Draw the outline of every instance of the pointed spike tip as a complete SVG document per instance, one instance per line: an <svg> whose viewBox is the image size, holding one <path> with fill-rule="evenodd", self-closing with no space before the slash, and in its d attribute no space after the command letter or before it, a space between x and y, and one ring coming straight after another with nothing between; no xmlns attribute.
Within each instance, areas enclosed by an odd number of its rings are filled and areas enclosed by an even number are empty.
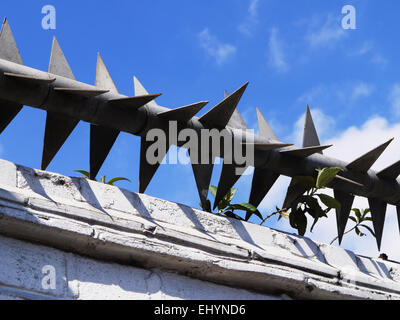
<svg viewBox="0 0 400 320"><path fill-rule="evenodd" d="M50 73L71 79L75 80L74 74L73 73L70 67L60 46L55 36L54 35L53 40L51 54L49 66L48 70L49 72Z"/></svg>
<svg viewBox="0 0 400 320"><path fill-rule="evenodd" d="M273 141L280 142L276 135L275 134L272 129L267 122L259 109L260 108L256 108L257 114L258 123L260 135L263 136L263 137Z"/></svg>
<svg viewBox="0 0 400 320"><path fill-rule="evenodd" d="M96 75L95 82L95 86L101 88L109 90L114 93L118 93L118 91L114 82L100 54L101 53L98 53L97 58Z"/></svg>
<svg viewBox="0 0 400 320"><path fill-rule="evenodd" d="M15 40L10 26L8 22L7 18L5 18L0 32L0 59L2 59L22 65L23 65L23 62Z"/></svg>

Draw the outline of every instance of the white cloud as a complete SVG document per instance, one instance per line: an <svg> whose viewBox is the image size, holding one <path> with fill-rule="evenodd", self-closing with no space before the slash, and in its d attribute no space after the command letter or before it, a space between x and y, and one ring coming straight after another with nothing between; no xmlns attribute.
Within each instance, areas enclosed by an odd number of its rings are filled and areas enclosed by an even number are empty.
<svg viewBox="0 0 400 320"><path fill-rule="evenodd" d="M353 106L360 99L368 97L372 95L375 89L375 87L371 84L360 81L353 81L345 83L339 85L335 84L331 85L319 85L312 88L307 92L303 94L298 98L298 102L311 105L309 107L316 107L324 110L327 106L332 106L333 101L339 105Z"/></svg>
<svg viewBox="0 0 400 320"><path fill-rule="evenodd" d="M206 52L209 56L213 57L218 65L222 65L224 63L233 56L236 52L236 47L230 44L220 42L214 35L210 34L208 28L206 28L198 34L198 38L201 46Z"/></svg>
<svg viewBox="0 0 400 320"><path fill-rule="evenodd" d="M359 48L354 52L351 53L351 55L359 56L364 55L371 51L373 49L373 45L371 41L365 41L360 48Z"/></svg>
<svg viewBox="0 0 400 320"><path fill-rule="evenodd" d="M289 68L289 65L287 64L283 50L283 43L278 37L278 31L276 28L272 28L269 40L269 65L275 69L277 71L281 73L287 72Z"/></svg>
<svg viewBox="0 0 400 320"><path fill-rule="evenodd" d="M315 21L309 25L309 30L306 36L307 41L309 42L310 46L314 48L321 47L333 47L336 43L338 41L342 39L347 35L345 30L341 26L339 20L335 19L330 15L328 15L324 23L321 27L320 23Z"/></svg>
<svg viewBox="0 0 400 320"><path fill-rule="evenodd" d="M245 21L241 24L240 24L238 28L240 32L248 36L251 36L253 27L258 23L258 14L259 0L250 0L250 2L247 15Z"/></svg>
<svg viewBox="0 0 400 320"><path fill-rule="evenodd" d="M358 98L368 97L371 95L374 89L375 88L371 85L363 82L361 82L354 87L353 92L351 96L351 100L354 101L360 99Z"/></svg>

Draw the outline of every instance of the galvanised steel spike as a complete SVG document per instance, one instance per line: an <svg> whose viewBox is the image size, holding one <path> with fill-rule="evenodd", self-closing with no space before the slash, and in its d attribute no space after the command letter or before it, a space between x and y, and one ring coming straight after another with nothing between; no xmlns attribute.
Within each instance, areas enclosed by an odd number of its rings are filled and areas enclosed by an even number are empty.
<svg viewBox="0 0 400 320"><path fill-rule="evenodd" d="M346 166L348 168L347 169L361 172L366 173L372 166L377 160L380 156L394 139L395 138L393 138L388 141L367 153L357 159Z"/></svg>
<svg viewBox="0 0 400 320"><path fill-rule="evenodd" d="M305 121L304 128L303 141L302 146L305 147L309 147L320 146L320 142L312 117L309 106L307 104L306 111ZM322 150L318 153L322 154Z"/></svg>
<svg viewBox="0 0 400 320"><path fill-rule="evenodd" d="M301 157L308 157L312 155L317 153L321 153L324 150L332 146L333 145L327 145L323 146L317 146L311 147L299 148L287 150L281 150L280 153L292 156Z"/></svg>
<svg viewBox="0 0 400 320"><path fill-rule="evenodd" d="M293 144L277 143L243 143L243 145L247 145L250 144L254 145L255 150L265 151L269 151L277 149L285 148L286 147L293 146Z"/></svg>
<svg viewBox="0 0 400 320"><path fill-rule="evenodd" d="M146 141L145 137L142 137L141 140L140 161L139 182L139 193L144 193L146 190L161 163L161 161L154 164L148 162L148 160L146 156L148 149L152 146L153 142ZM168 151L169 147L169 143L167 142L168 147L164 150L163 154L158 154L159 158L164 158Z"/></svg>
<svg viewBox="0 0 400 320"><path fill-rule="evenodd" d="M370 207L375 235L378 247L379 251L381 247L381 242L382 238L385 219L386 215L387 203L378 199L369 198L368 200Z"/></svg>
<svg viewBox="0 0 400 320"><path fill-rule="evenodd" d="M54 36L53 41L51 55L49 66L49 73L56 75L62 76L67 78L75 80L75 76L74 76L72 71L56 38Z"/></svg>
<svg viewBox="0 0 400 320"><path fill-rule="evenodd" d="M208 102L200 102L198 103L197 103L182 107L164 112L158 114L158 117L164 119L168 121L180 121L185 123L187 122L195 116L204 106L208 104Z"/></svg>
<svg viewBox="0 0 400 320"><path fill-rule="evenodd" d="M214 165L214 160L210 156L208 163L203 164L197 159L193 159L189 151L189 155L191 156L192 168L194 175L201 203L203 208L205 208L209 191L210 184L212 176ZM199 158L201 160L202 153L200 149L198 152Z"/></svg>
<svg viewBox="0 0 400 320"><path fill-rule="evenodd" d="M120 132L120 131L113 128L91 124L90 133L90 179L95 179L98 173L107 157L117 138Z"/></svg>
<svg viewBox="0 0 400 320"><path fill-rule="evenodd" d="M41 77L29 76L24 75L5 72L4 75L5 76L9 78L13 79L17 81L30 83L32 84L51 83L55 81L56 79L57 78L53 77L46 76L42 78Z"/></svg>
<svg viewBox="0 0 400 320"><path fill-rule="evenodd" d="M201 117L199 120L203 125L208 126L214 127L225 128L229 122L242 96L248 85L248 82L245 84L218 104L213 108Z"/></svg>
<svg viewBox="0 0 400 320"><path fill-rule="evenodd" d="M377 173L377 176L382 179L391 180L396 180L397 178L400 174L400 160L392 165Z"/></svg>
<svg viewBox="0 0 400 320"><path fill-rule="evenodd" d="M49 165L79 122L80 121L75 119L64 115L59 115L58 113L47 111L44 144L42 158L41 170L46 170Z"/></svg>
<svg viewBox="0 0 400 320"><path fill-rule="evenodd" d="M258 207L272 187L280 175L268 169L264 168L255 168L253 176L251 191L249 199L249 203L256 207Z"/></svg>
<svg viewBox="0 0 400 320"><path fill-rule="evenodd" d="M79 122L79 120L68 116L62 115L49 109L47 112L45 132L41 169L45 170L58 152ZM54 36L49 67L49 73L52 74L62 76L74 80L75 78L69 65L55 37Z"/></svg>
<svg viewBox="0 0 400 320"><path fill-rule="evenodd" d="M17 115L20 111L22 109L22 105L18 105L18 104L3 100L0 99L0 135L5 129Z"/></svg>
<svg viewBox="0 0 400 320"><path fill-rule="evenodd" d="M144 192L159 164L153 165L148 163L146 151L152 143L146 141L146 134L152 129L161 129L165 132L169 131L170 120L159 115L172 110L158 105L153 99L159 95L150 95L135 77L135 98L123 95L118 92L101 58L99 60L95 86L80 82L72 78L72 71L66 67L65 58L55 39L52 62L54 66L50 73L24 66L7 21L4 22L0 37L0 131L2 131L24 105L48 111L47 132L45 139L45 154L42 167L46 167L78 121L84 121L91 124L125 132L142 137L140 191ZM236 107L247 85L246 84L200 118L194 116L187 122L178 120L178 132L189 128L198 133L205 129L225 129L227 134L237 145L253 143L255 147L254 157L247 156L246 166L253 166L257 169L267 169L276 174L292 177L299 176L315 176L317 168L338 167L344 169L329 187L343 193L370 198L375 221L374 225L378 235L383 225L385 210L378 210L389 204L400 206L400 183L393 178L398 174L397 165L378 174L370 168L386 147L387 143L369 153L351 164L317 153L308 155L309 148L319 153L324 146L308 145L317 140L310 135L305 140L303 149L282 145L259 112L260 135L253 134L236 116ZM220 194L237 181L240 175L233 172L234 164L228 171L226 165L224 170L229 172L221 185ZM195 175L204 177L198 184L202 199L204 199L212 166L208 166L203 172ZM233 159L233 152L219 150L212 157L228 158ZM292 186L288 195L286 208L290 205L290 200L301 192ZM166 151L171 143L188 148L179 142L167 141ZM311 117L306 117L311 125ZM220 137L220 143L226 137Z"/></svg>
<svg viewBox="0 0 400 320"><path fill-rule="evenodd" d="M396 209L398 220L399 232L400 230L400 206L396 206Z"/></svg>
<svg viewBox="0 0 400 320"><path fill-rule="evenodd" d="M118 94L118 91L114 82L102 58L100 54L101 53L98 53L97 58L96 73L95 82L95 86L100 88L105 89L110 92Z"/></svg>
<svg viewBox="0 0 400 320"><path fill-rule="evenodd" d="M256 108L257 114L259 131L261 136L269 140L277 142L281 142L280 141L275 134L272 129L267 122L263 116L258 108Z"/></svg>
<svg viewBox="0 0 400 320"><path fill-rule="evenodd" d="M137 77L134 77L134 84L135 96L144 96L149 95L148 91L147 91ZM155 108L159 107L157 103L155 101L151 101L148 103L149 107Z"/></svg>
<svg viewBox="0 0 400 320"><path fill-rule="evenodd" d="M354 196L350 194L343 192L339 190L334 190L334 195L335 199L339 201L341 205L340 210L336 209L336 216L338 235L339 244L341 244L347 223L352 207L354 199Z"/></svg>
<svg viewBox="0 0 400 320"><path fill-rule="evenodd" d="M22 59L13 35L7 19L8 18L5 18L0 33L0 59L2 59L22 65L23 65Z"/></svg>

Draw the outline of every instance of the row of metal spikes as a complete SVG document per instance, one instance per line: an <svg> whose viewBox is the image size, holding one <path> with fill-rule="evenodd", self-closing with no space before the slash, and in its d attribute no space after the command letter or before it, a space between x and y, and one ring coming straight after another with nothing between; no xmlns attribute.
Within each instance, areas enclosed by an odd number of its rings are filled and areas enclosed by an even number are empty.
<svg viewBox="0 0 400 320"><path fill-rule="evenodd" d="M316 153L320 153L329 146L321 146L308 106L307 108L302 148L281 149L292 145L281 143L257 108L260 135L270 142L255 145L256 152L264 152L279 148L281 153L297 157L307 157ZM45 170L78 123L80 119L75 119L52 112L47 111L47 116L41 169ZM246 83L201 117L199 121L207 126L220 128L231 127L238 129L247 130L247 126L236 108L248 84ZM96 176L120 133L118 129L91 124L90 138L90 171L92 179ZM119 93L100 55L98 55L95 84L97 88L93 90L81 89L53 88L57 91L89 98L109 92ZM264 167L255 168L249 202L255 206L259 205L280 175ZM0 58L17 63L22 65L22 59L6 19L0 34ZM107 101L111 105L117 105L135 109L156 103L152 101L160 95L149 95L138 80L134 78L136 96ZM75 78L56 39L54 38L49 68L49 73L72 79ZM192 164L193 171L202 204L206 203L213 167L213 162L209 164ZM142 137L141 146L139 187L139 192L144 193L160 164L150 165L147 161L145 155L150 143ZM208 102L200 102L195 104L164 112L158 115L162 120L187 122L194 117ZM337 213L337 219L339 242L341 242L353 201L355 196L338 190L334 190L335 197L342 205L341 211ZM224 164L222 170L215 202L217 204L241 176L236 174L235 165L231 164ZM346 169L367 172L392 140L390 140L349 164ZM378 245L380 247L384 221L387 204L376 199L369 199ZM23 107L13 103L2 101L0 111L0 133L5 129ZM285 208L289 207L291 202L305 191L301 186L290 184L283 206ZM381 179L395 180L400 173L400 161L377 174ZM55 78L48 78L44 79L9 73L4 75L21 81L54 83ZM336 178L356 186L362 186L358 183L339 176Z"/></svg>

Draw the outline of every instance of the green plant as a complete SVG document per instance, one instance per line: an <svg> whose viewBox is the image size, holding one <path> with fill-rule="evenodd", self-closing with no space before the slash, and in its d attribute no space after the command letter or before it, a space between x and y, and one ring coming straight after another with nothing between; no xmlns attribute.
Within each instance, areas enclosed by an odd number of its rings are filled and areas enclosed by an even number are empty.
<svg viewBox="0 0 400 320"><path fill-rule="evenodd" d="M361 210L353 207L352 212L355 216L349 215L349 219L353 221L355 224L352 228L345 232L344 235L348 234L354 230L358 237L363 237L367 235L360 230L364 229L367 230L373 237L377 237L371 227L365 224L367 221L371 222L373 217L367 216L371 213L370 209L365 209ZM331 242L330 244L333 244L337 239L338 241L338 237L335 237Z"/></svg>
<svg viewBox="0 0 400 320"><path fill-rule="evenodd" d="M278 221L283 217L289 219L291 227L297 230L299 235L303 236L307 229L308 220L306 214L310 215L314 220L310 230L312 232L317 222L322 218L327 217L328 212L334 209L340 210L341 204L335 199L318 191L325 189L327 185L331 182L342 169L337 167L318 169L318 174L316 178L309 176L297 176L292 179L292 183L289 187L289 192L300 186L307 191L293 200L289 208L277 209L277 211L266 217L261 224L273 216L279 214ZM323 204L326 208L322 208L321 204Z"/></svg>
<svg viewBox="0 0 400 320"><path fill-rule="evenodd" d="M222 215L244 221L248 221L251 215L255 214L257 216L262 220L262 215L256 207L248 203L243 203L233 204L231 203L237 192L237 188L231 188L228 192L223 198L217 205L218 212L217 210L216 215ZM210 200L207 201L205 206L200 205L204 211L208 212L213 213ZM217 186L210 186L209 190L215 199L217 191ZM244 219L235 213L235 211L242 211L246 212L246 218Z"/></svg>
<svg viewBox="0 0 400 320"><path fill-rule="evenodd" d="M99 182L110 185L114 185L116 182L121 181L125 181L132 182L127 178L121 177L117 177L112 179L107 182L106 181L106 176L102 176L104 177L101 177ZM80 173L84 176L80 178L97 181L96 179L90 179L90 174L88 171L82 170L76 170L74 171Z"/></svg>

